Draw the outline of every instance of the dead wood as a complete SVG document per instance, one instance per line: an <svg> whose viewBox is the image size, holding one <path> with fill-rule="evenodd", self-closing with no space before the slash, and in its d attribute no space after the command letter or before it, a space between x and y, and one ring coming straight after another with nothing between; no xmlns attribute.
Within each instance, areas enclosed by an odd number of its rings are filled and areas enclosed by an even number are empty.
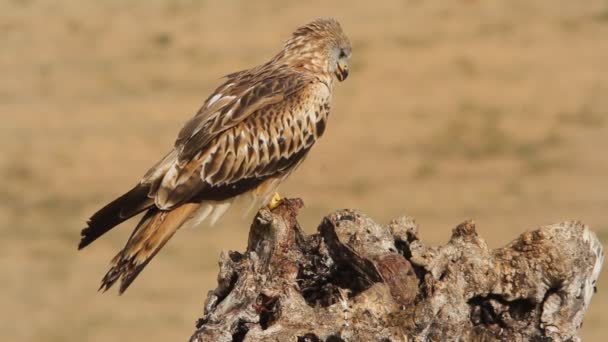
<svg viewBox="0 0 608 342"><path fill-rule="evenodd" d="M477 233L473 222L465 222L455 228L448 243L439 247L426 246L418 237L418 227L412 218L402 217L383 227L357 210L340 210L323 219L316 234L307 235L300 229L296 217L302 201L286 200L274 210L261 209L251 227L248 246L244 253L230 252L221 254L217 288L208 293L202 317L190 341L495 341L550 341L579 340L576 334L593 294L603 260L602 246L594 234L582 222L572 221L546 226L523 234L503 248L490 250Z"/></svg>

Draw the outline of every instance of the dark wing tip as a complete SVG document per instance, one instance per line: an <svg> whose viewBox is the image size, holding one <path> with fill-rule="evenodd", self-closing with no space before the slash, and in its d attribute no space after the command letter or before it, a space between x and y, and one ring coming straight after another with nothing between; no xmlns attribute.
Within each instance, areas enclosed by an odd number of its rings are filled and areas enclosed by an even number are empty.
<svg viewBox="0 0 608 342"><path fill-rule="evenodd" d="M82 249L113 228L121 223L153 205L153 199L148 197L149 185L145 184L137 184L134 188L108 204L96 212L87 222L87 227L81 231L81 239L78 245L78 250Z"/></svg>
<svg viewBox="0 0 608 342"><path fill-rule="evenodd" d="M81 238L78 245L78 250L80 250L89 245L94 239L91 238L90 234L91 230L90 226L85 227L87 228L82 229L80 234ZM88 223L90 224L90 220Z"/></svg>

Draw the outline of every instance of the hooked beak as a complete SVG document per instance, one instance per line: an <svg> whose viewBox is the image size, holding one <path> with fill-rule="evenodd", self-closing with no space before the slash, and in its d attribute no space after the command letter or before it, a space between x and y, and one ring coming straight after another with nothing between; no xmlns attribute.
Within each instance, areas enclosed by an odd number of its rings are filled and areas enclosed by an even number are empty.
<svg viewBox="0 0 608 342"><path fill-rule="evenodd" d="M347 66L346 62L340 61L338 61L337 69L335 73L336 76L339 81L341 82L343 81L348 77L349 73L348 64Z"/></svg>

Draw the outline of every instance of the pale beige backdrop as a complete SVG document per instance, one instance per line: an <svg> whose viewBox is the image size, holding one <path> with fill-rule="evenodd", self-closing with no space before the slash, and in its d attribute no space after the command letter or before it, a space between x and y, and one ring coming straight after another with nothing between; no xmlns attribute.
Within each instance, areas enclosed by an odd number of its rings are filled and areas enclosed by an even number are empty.
<svg viewBox="0 0 608 342"><path fill-rule="evenodd" d="M487 1L300 1L239 2L181 1L4 0L0 2L0 219L0 341L182 341L190 336L208 290L214 287L219 251L245 247L249 219L233 213L217 227L180 231L123 296L95 292L110 259L128 237L133 223L125 224L81 252L75 251L80 230L91 213L132 185L170 147L182 123L195 112L222 75L261 63L274 54L294 28L318 16L336 16L353 41L351 77L336 88L328 130L307 161L281 189L285 195L303 197L307 206L300 217L306 229L312 233L322 216L337 208L358 207L383 223L404 213L418 218L423 238L432 243L445 243L453 226L468 218L475 218L480 233L496 248L527 229L571 218L585 220L605 243L608 229L608 1L537 0ZM608 332L606 321L608 290L604 271L581 333L586 341L600 341Z"/></svg>

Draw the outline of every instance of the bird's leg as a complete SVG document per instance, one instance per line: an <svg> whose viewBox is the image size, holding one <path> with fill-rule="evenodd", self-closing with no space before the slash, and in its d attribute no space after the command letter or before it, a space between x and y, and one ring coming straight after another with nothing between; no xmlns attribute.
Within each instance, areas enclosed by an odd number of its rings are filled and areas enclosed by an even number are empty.
<svg viewBox="0 0 608 342"><path fill-rule="evenodd" d="M282 201L282 198L278 192L275 192L270 200L268 204L268 208L272 210L273 209L279 206Z"/></svg>

